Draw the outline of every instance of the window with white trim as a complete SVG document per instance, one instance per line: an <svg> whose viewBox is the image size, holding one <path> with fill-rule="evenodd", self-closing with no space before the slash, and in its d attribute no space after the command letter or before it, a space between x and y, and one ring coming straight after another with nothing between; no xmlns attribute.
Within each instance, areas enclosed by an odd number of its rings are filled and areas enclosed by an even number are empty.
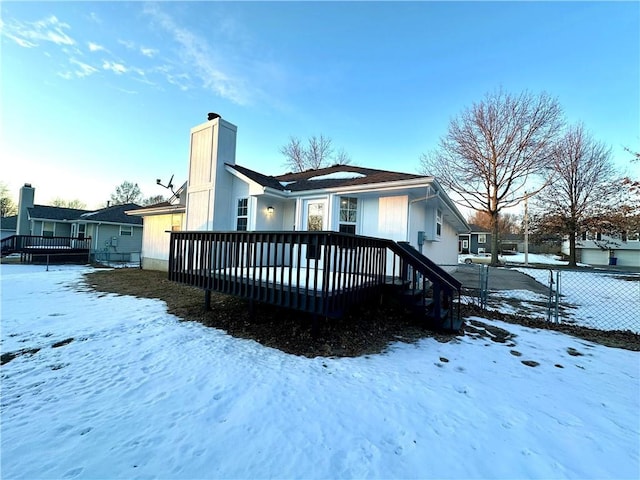
<svg viewBox="0 0 640 480"><path fill-rule="evenodd" d="M45 237L53 237L55 232L55 223L53 222L49 222L45 221L42 225L42 236Z"/></svg>
<svg viewBox="0 0 640 480"><path fill-rule="evenodd" d="M132 236L133 234L133 226L129 226L121 225L120 228L120 236Z"/></svg>
<svg viewBox="0 0 640 480"><path fill-rule="evenodd" d="M248 226L248 198L240 198L237 202L236 228L237 231L246 231Z"/></svg>
<svg viewBox="0 0 640 480"><path fill-rule="evenodd" d="M478 243L481 244L486 244L487 242L486 234L478 234Z"/></svg>
<svg viewBox="0 0 640 480"><path fill-rule="evenodd" d="M351 197L340 197L339 230L342 233L356 234L357 216L357 198Z"/></svg>
<svg viewBox="0 0 640 480"><path fill-rule="evenodd" d="M442 221L443 215L441 210L437 208L436 215L436 234L437 236L441 236L442 232Z"/></svg>

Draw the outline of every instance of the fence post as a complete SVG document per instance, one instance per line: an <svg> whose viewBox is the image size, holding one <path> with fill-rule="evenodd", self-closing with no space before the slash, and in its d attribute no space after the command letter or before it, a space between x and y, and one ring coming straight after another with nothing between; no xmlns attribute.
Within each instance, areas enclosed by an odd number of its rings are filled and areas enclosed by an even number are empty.
<svg viewBox="0 0 640 480"><path fill-rule="evenodd" d="M488 289L488 285L489 267L486 265L480 265L480 269L479 273L480 277L480 290L479 295L480 305L481 309L485 310L487 306Z"/></svg>
<svg viewBox="0 0 640 480"><path fill-rule="evenodd" d="M555 323L559 323L559 302L560 292L561 284L560 286L561 278L561 273L559 269L556 273L556 285L555 304L555 308L554 313Z"/></svg>
<svg viewBox="0 0 640 480"><path fill-rule="evenodd" d="M553 290L554 279L553 278L553 270L549 269L549 289L547 305L547 322L551 322L552 316L551 312L552 308Z"/></svg>

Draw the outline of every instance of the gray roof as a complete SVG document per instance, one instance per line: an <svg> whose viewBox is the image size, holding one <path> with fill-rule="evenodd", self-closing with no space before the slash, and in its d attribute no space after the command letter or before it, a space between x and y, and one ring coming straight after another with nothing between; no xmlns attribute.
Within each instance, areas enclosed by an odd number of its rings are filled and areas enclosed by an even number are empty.
<svg viewBox="0 0 640 480"><path fill-rule="evenodd" d="M303 172L289 173L276 176L267 176L241 166L240 165L227 165L261 185L284 191L302 191L360 185L384 183L398 181L404 181L424 178L426 180L432 177L416 174L411 174L346 165L335 165L331 167L307 170ZM315 178L326 176L328 178Z"/></svg>
<svg viewBox="0 0 640 480"><path fill-rule="evenodd" d="M469 224L470 230L473 233L484 233L489 234L492 232L491 231L486 229L483 227L476 224Z"/></svg>
<svg viewBox="0 0 640 480"><path fill-rule="evenodd" d="M86 213L81 216L83 220L98 222L125 223L126 224L143 225L143 220L139 217L133 217L125 214L125 211L140 208L139 204L129 203L128 204L116 205L92 212Z"/></svg>
<svg viewBox="0 0 640 480"><path fill-rule="evenodd" d="M13 215L15 216L9 216L0 218L0 229L4 230L8 230L15 231L17 228L17 215Z"/></svg>
<svg viewBox="0 0 640 480"><path fill-rule="evenodd" d="M90 212L88 210L39 205L35 205L34 207L28 208L28 212L31 219L42 219L58 221L76 220L84 213Z"/></svg>
<svg viewBox="0 0 640 480"><path fill-rule="evenodd" d="M130 203L129 204L117 205L93 211L50 206L36 205L28 209L30 218L52 221L79 221L83 220L89 222L104 222L139 225L142 225L142 218L129 216L125 214L125 210L132 210L140 207L136 204Z"/></svg>

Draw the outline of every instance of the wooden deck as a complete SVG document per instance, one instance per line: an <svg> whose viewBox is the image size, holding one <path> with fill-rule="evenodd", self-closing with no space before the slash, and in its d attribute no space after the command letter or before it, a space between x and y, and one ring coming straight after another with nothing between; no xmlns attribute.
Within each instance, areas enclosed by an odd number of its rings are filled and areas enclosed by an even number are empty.
<svg viewBox="0 0 640 480"><path fill-rule="evenodd" d="M11 254L20 254L21 262L38 263L83 263L89 261L91 242L91 237L84 238L74 237L50 237L26 235L15 235L2 239L0 246L1 252L3 257Z"/></svg>
<svg viewBox="0 0 640 480"><path fill-rule="evenodd" d="M460 283L445 271L408 245L383 239L331 232L172 232L169 263L169 280L198 287L206 291L205 300L214 291L328 317L339 317L350 307L379 297L384 289L391 285L396 285L395 292L405 298L410 298L413 306L431 327L455 330L460 328L459 307Z"/></svg>

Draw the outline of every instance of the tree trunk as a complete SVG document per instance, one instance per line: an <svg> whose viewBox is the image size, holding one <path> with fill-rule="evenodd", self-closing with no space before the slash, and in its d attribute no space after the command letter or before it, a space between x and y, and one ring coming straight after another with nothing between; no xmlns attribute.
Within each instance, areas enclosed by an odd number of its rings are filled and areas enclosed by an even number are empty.
<svg viewBox="0 0 640 480"><path fill-rule="evenodd" d="M576 257L576 236L574 232L572 232L569 236L569 262L568 266L575 267L577 266Z"/></svg>
<svg viewBox="0 0 640 480"><path fill-rule="evenodd" d="M492 233L491 238L491 266L499 266L499 261L498 257L499 253L499 212L491 212L491 229Z"/></svg>

